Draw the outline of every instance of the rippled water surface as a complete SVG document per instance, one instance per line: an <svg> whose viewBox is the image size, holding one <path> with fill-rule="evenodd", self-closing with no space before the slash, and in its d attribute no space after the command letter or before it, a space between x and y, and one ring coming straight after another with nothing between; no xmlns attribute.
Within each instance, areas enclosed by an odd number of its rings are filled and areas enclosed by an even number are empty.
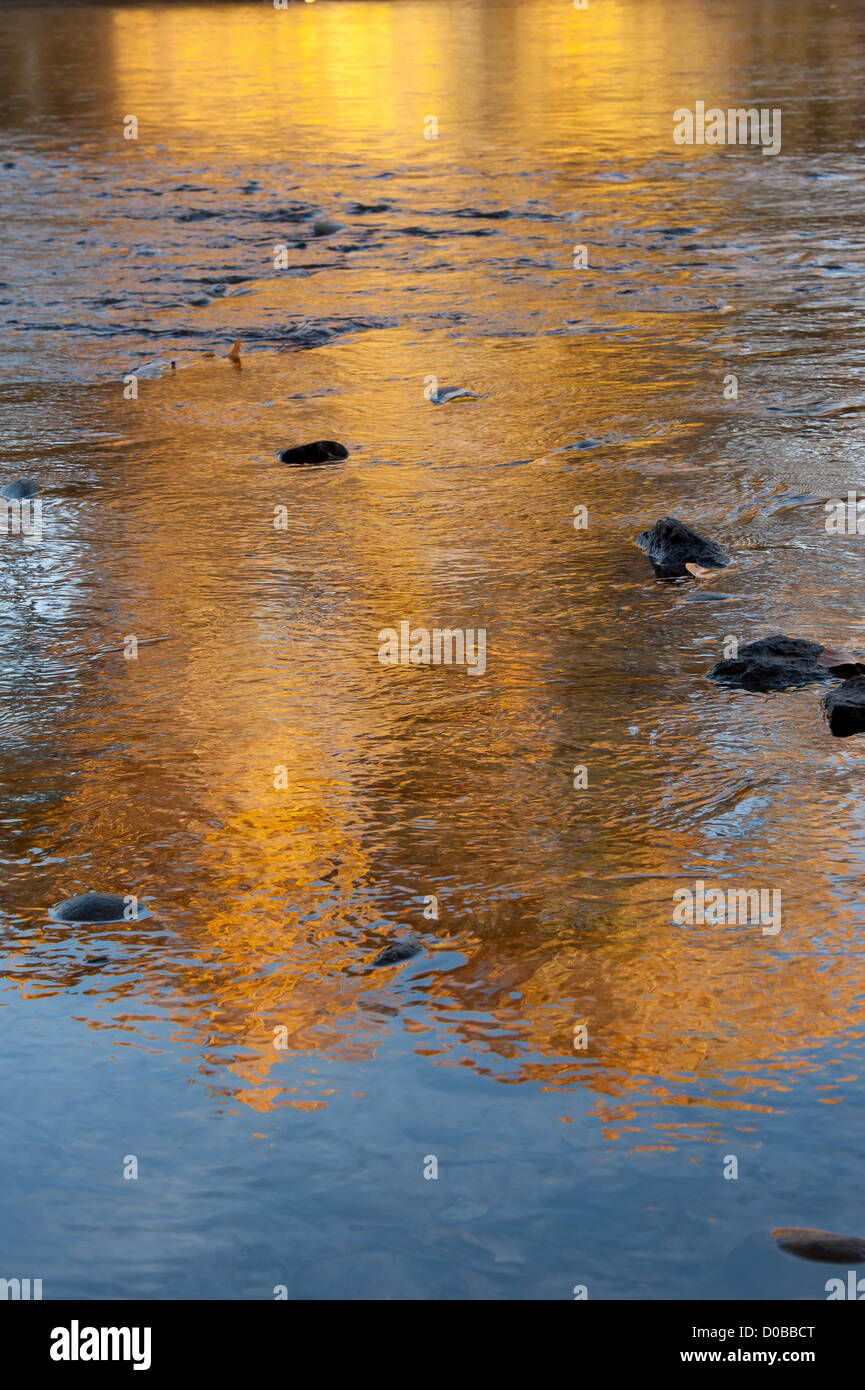
<svg viewBox="0 0 865 1390"><path fill-rule="evenodd" d="M2 9L0 155L5 225L0 275L2 480L35 476L43 487L43 542L0 536L2 1275L43 1277L45 1297L248 1298L479 1298L665 1298L821 1298L828 1271L775 1250L772 1226L817 1226L862 1235L864 744L829 737L816 688L749 696L705 680L727 639L787 633L864 650L862 537L826 534L824 501L864 486L862 82L865 12L858 4L609 0L579 12L561 0L325 2L277 11L261 5ZM783 151L674 146L672 112L696 102L782 108ZM714 581L657 581L633 537L662 514L678 515L731 550L735 564ZM672 924L674 890L706 883L783 890L783 929ZM487 630L486 670L380 664L378 631L402 623ZM155 912L144 921L88 928L49 921L50 906L90 887L139 895ZM346 463L302 471L275 462L279 449L319 437L346 443ZM423 948L403 966L369 969L376 952L402 938ZM477 397L433 406L429 379Z"/></svg>

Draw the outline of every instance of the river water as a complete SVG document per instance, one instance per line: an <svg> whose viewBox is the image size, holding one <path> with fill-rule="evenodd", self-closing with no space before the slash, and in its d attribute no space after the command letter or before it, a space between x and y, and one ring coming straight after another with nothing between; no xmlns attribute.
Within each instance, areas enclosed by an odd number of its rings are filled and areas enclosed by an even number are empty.
<svg viewBox="0 0 865 1390"><path fill-rule="evenodd" d="M862 538L826 532L825 502L863 485L862 9L858 2L593 0L584 12L560 0L322 2L302 5L3 7L0 55L2 481L28 475L42 484L42 539L0 536L1 1276L42 1277L45 1297L187 1298L570 1299L581 1285L591 1298L822 1298L831 1269L777 1251L771 1228L809 1225L863 1236L863 742L830 737L814 686L770 696L729 691L704 678L728 640L786 633L864 649ZM720 540L736 563L713 582L656 580L633 537L667 513ZM781 108L782 151L673 144L673 111L695 104ZM486 669L380 664L379 631L401 624L486 630ZM782 928L673 922L673 892L705 883L783 892ZM142 922L88 928L51 922L51 905L89 887L140 895L155 914ZM275 462L279 449L321 437L345 443L347 462L297 471ZM423 948L401 967L370 969L374 954L399 938ZM476 396L434 406L431 380Z"/></svg>

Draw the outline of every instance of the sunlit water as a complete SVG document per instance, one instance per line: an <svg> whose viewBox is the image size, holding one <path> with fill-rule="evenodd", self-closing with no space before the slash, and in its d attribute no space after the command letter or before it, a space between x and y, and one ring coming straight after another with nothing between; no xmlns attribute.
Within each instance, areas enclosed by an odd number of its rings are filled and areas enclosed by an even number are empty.
<svg viewBox="0 0 865 1390"><path fill-rule="evenodd" d="M862 538L826 534L824 500L864 486L861 82L865 13L858 4L592 3L584 13L559 0L386 3L2 10L2 480L31 475L43 484L43 542L0 537L2 861L1 1277L42 1277L45 1297L255 1298L488 1298L685 1298L821 1298L831 1270L777 1252L769 1229L802 1224L862 1235L864 743L830 738L814 686L770 697L723 690L704 679L727 639L786 633L864 649ZM733 550L736 564L712 583L656 581L633 536L660 515L678 515ZM672 111L695 102L782 107L783 151L674 146ZM673 892L695 882L783 890L783 930L673 924ZM486 671L379 664L378 631L402 623L487 630ZM49 922L51 904L91 887L139 895L155 912L147 921L88 929ZM346 464L297 472L275 462L280 448L322 437L348 445ZM403 937L424 949L400 968L369 970L377 950ZM478 398L434 407L424 395L431 376Z"/></svg>

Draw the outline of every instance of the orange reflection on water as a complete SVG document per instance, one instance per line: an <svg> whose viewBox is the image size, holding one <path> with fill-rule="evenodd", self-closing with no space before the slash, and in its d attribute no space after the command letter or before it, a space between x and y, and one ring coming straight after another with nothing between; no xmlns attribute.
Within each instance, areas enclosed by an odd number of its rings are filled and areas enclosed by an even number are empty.
<svg viewBox="0 0 865 1390"><path fill-rule="evenodd" d="M775 478L738 438L727 460L728 421L706 393L770 293L752 260L798 251L774 203L752 188L743 226L728 225L709 162L685 187L668 138L681 70L718 83L717 101L737 96L750 49L730 30L719 43L694 4L674 26L663 10L597 6L589 20L561 5L443 6L361 5L110 10L93 51L119 143L122 115L139 115L139 144L107 144L102 110L83 114L86 134L128 178L94 221L93 265L119 319L143 284L155 298L127 331L91 335L100 370L62 401L34 387L25 404L48 422L36 460L54 506L41 573L27 573L28 608L8 647L21 666L10 707L9 795L27 824L9 875L8 974L28 997L87 986L87 1026L154 1049L171 1044L210 1086L258 1110L322 1105L323 1074L301 1095L280 1074L298 1056L372 1062L398 1027L432 1064L471 1067L506 1083L595 1092L594 1114L611 1143L651 1127L642 1117L668 1105L768 1115L803 1074L825 1071L863 1026L858 912L852 887L863 815L855 751L829 747L810 691L763 703L708 689L703 677L726 634L779 613L816 626L849 623L850 575L797 515L765 519ZM697 508L743 543L724 613L654 581L632 537L668 507ZM783 885L786 921L777 941L745 927L685 931L672 925L672 891L700 876L732 885ZM492 658L483 680L455 670L381 667L376 634L402 620L487 629ZM44 925L45 907L95 884L153 895L156 919L106 933L107 966L88 937ZM285 443L324 437L347 441L346 467L296 474L274 463ZM124 404L117 385L132 336L146 327L163 366ZM330 241L266 200L275 191L342 217L346 236ZM417 936L426 953L403 971L366 971L377 949L397 935ZM306 318L348 320L346 339L301 352L288 331ZM438 410L422 393L429 376L476 390L476 402ZM32 652L51 677L49 718L26 706ZM288 228L307 228L287 277L273 273L272 247ZM710 1118L670 1128L666 1140L715 1142ZM592 240L593 275L575 284L572 244ZM201 197L182 224L172 214L193 168ZM815 22L800 8L788 42L807 50ZM124 223L136 196L163 197L158 213ZM739 416L757 434L764 405L756 388ZM36 84L63 120L68 90ZM136 663L115 650L128 632L143 638ZM824 130L842 137L849 112L832 108ZM574 534L574 505L589 507L590 532ZM223 358L236 335L244 342L239 370ZM440 140L423 142L427 114L439 115ZM581 763L591 769L587 796L571 780ZM572 1046L578 1022L590 1031L585 1055ZM788 542L807 535L811 570ZM841 61L841 36L830 36L826 63ZM840 802L851 844L836 843ZM287 507L287 530L273 528L274 507ZM655 161L620 183L637 156Z"/></svg>

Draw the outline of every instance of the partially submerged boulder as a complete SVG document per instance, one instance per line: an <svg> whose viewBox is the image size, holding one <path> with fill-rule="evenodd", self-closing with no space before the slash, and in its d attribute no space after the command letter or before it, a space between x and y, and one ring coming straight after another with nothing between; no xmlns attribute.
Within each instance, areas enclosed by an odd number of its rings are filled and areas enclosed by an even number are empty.
<svg viewBox="0 0 865 1390"><path fill-rule="evenodd" d="M771 1233L782 1250L802 1258L825 1263L855 1264L865 1262L865 1240L857 1237L844 1236L819 1229L801 1228L777 1228Z"/></svg>
<svg viewBox="0 0 865 1390"><path fill-rule="evenodd" d="M5 485L0 493L4 499L11 500L26 500L37 496L40 490L38 483L28 479L19 479Z"/></svg>
<svg viewBox="0 0 865 1390"><path fill-rule="evenodd" d="M461 387L437 387L428 395L428 400L435 405L439 405L455 400L477 399L476 393Z"/></svg>
<svg viewBox="0 0 865 1390"><path fill-rule="evenodd" d="M413 958L420 953L421 947L416 943L405 940L397 940L384 947L369 963L369 968L375 968L396 965Z"/></svg>
<svg viewBox="0 0 865 1390"><path fill-rule="evenodd" d="M686 565L690 563L709 568L723 568L731 563L731 557L717 544L700 536L679 520L669 517L658 519L650 529L643 532L637 537L637 543L646 553L658 574L665 578L688 574Z"/></svg>
<svg viewBox="0 0 865 1390"><path fill-rule="evenodd" d="M865 676L860 675L844 682L825 697L823 704L830 731L836 737L848 737L855 734L865 732Z"/></svg>
<svg viewBox="0 0 865 1390"><path fill-rule="evenodd" d="M110 894L97 892L88 892L62 901L50 909L49 915L53 921L91 925L114 923L130 920L141 920L152 915L150 911L133 895Z"/></svg>
<svg viewBox="0 0 865 1390"><path fill-rule="evenodd" d="M329 440L323 440L282 450L277 457L281 463L301 467L334 462L346 459L349 455L347 448L338 442Z"/></svg>
<svg viewBox="0 0 865 1390"><path fill-rule="evenodd" d="M736 657L719 661L709 673L709 678L721 684L751 690L781 690L823 681L858 667L855 658L807 640L790 638L782 634L774 634L767 638L749 643L740 648Z"/></svg>

